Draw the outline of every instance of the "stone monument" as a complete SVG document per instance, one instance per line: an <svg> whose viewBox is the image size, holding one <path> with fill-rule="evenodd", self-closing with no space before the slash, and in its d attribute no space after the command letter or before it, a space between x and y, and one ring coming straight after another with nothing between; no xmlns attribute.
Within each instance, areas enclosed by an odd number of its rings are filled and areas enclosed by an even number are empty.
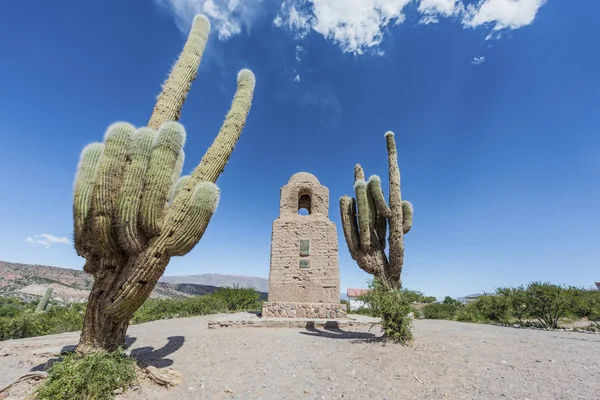
<svg viewBox="0 0 600 400"><path fill-rule="evenodd" d="M338 258L338 244L336 226L328 217L329 203L329 189L322 185L314 175L304 172L293 174L287 184L280 189L280 214L273 224L272 233L268 301L262 304L262 317L311 318L346 318L346 304L340 304L340 288ZM300 215L301 210L307 215Z"/></svg>

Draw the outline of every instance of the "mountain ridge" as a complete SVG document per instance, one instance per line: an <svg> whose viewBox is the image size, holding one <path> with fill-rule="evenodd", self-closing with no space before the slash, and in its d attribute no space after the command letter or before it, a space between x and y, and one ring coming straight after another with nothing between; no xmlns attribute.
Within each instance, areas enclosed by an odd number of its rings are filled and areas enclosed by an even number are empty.
<svg viewBox="0 0 600 400"><path fill-rule="evenodd" d="M23 300L34 300L42 296L48 286L53 288L53 299L58 301L73 302L86 302L93 282L93 277L82 270L78 270L45 265L16 263L0 261L0 296L17 297ZM160 280L151 294L150 298L182 298L212 293L220 287L238 285L245 287L255 287L263 300L267 300L266 286L268 289L268 281L262 278L237 275L215 274L203 274L203 275L192 275L194 282L187 281L185 276L179 276L180 281L174 282ZM205 279L209 284L196 283L205 275L209 277L214 275L213 280ZM218 284L210 284L211 281Z"/></svg>

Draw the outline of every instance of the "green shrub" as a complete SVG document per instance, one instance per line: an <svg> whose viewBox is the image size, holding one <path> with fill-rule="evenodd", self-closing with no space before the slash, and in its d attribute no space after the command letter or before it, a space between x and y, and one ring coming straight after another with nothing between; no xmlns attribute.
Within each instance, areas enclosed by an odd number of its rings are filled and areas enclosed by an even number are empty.
<svg viewBox="0 0 600 400"><path fill-rule="evenodd" d="M85 306L81 304L75 304L70 306L58 306L52 307L48 313L35 314L30 306L25 308L21 312L12 316L0 317L0 340L17 339L66 332L77 331L82 328L83 320L83 311Z"/></svg>
<svg viewBox="0 0 600 400"><path fill-rule="evenodd" d="M26 304L15 298L0 297L0 317L14 317L24 312L25 308L26 308Z"/></svg>
<svg viewBox="0 0 600 400"><path fill-rule="evenodd" d="M392 289L383 281L375 278L369 285L371 291L364 295L359 296L359 300L363 301L370 309L372 316L381 318L381 326L386 339L405 345L411 343L413 339L412 326L412 322L408 315L411 311L410 302L403 296L401 291Z"/></svg>
<svg viewBox="0 0 600 400"><path fill-rule="evenodd" d="M446 296L442 303L432 303L427 305L421 309L421 313L425 319L444 319L449 320L453 319L458 310L464 306L459 301Z"/></svg>
<svg viewBox="0 0 600 400"><path fill-rule="evenodd" d="M234 284L232 287L221 287L211 294L213 296L224 301L227 305L227 309L232 312L242 311L259 310L261 309L260 293L259 293L253 288L244 288Z"/></svg>
<svg viewBox="0 0 600 400"><path fill-rule="evenodd" d="M48 372L48 378L41 384L36 392L38 400L107 400L115 398L113 392L118 389L127 390L136 380L135 362L133 358L127 356L121 348L120 350L110 353L102 351L83 356L72 354L66 355L62 361L54 363Z"/></svg>
<svg viewBox="0 0 600 400"><path fill-rule="evenodd" d="M573 304L568 313L580 318L587 318L593 321L600 321L600 291L596 290L573 289Z"/></svg>
<svg viewBox="0 0 600 400"><path fill-rule="evenodd" d="M544 327L553 328L558 328L558 323L560 319L566 315L568 310L572 308L574 303L574 290L570 288L566 288L548 283L532 282L528 286L525 292L525 296L527 307L531 316L537 319Z"/></svg>
<svg viewBox="0 0 600 400"><path fill-rule="evenodd" d="M206 315L224 312L228 311L227 303L221 298L211 295L202 295L179 300L171 299L147 299L144 303L133 315L131 322L133 324L148 322L156 320Z"/></svg>
<svg viewBox="0 0 600 400"><path fill-rule="evenodd" d="M436 298L432 296L426 296L420 291L403 288L401 290L403 297L407 299L411 303L432 303L436 301Z"/></svg>
<svg viewBox="0 0 600 400"><path fill-rule="evenodd" d="M529 317L529 308L527 302L526 289L522 285L514 288L504 287L496 288L496 292L505 298L510 306L511 312L513 317L516 318L519 324L522 324L524 319Z"/></svg>

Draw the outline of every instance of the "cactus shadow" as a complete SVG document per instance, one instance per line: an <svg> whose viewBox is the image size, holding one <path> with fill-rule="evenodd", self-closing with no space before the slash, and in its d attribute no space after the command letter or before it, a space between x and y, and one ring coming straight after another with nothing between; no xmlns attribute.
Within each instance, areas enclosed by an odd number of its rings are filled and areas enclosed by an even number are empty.
<svg viewBox="0 0 600 400"><path fill-rule="evenodd" d="M153 366L157 368L164 368L172 365L174 361L166 357L180 349L183 345L185 341L185 336L171 336L167 338L167 342L163 347L156 349L150 346L133 349L130 354L137 362L139 367Z"/></svg>
<svg viewBox="0 0 600 400"><path fill-rule="evenodd" d="M379 338L373 333L368 332L352 331L347 331L340 329L337 323L326 323L323 329L319 329L315 328L314 324L308 323L307 322L306 331L301 331L300 334L310 336L321 337L329 339L349 339L353 340L362 339L368 339L373 340Z"/></svg>

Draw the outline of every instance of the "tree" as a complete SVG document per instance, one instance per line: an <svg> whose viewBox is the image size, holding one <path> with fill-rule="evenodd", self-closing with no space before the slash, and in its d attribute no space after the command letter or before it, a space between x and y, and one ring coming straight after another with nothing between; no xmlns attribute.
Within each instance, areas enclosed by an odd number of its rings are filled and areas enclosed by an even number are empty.
<svg viewBox="0 0 600 400"><path fill-rule="evenodd" d="M537 282L531 282L528 286L525 292L526 303L528 306L530 315L538 319L541 324L548 328L554 329L558 328L559 319L565 316L567 311L572 306L574 299L572 288L565 288L554 284Z"/></svg>
<svg viewBox="0 0 600 400"><path fill-rule="evenodd" d="M251 105L256 79L251 71L244 69L239 72L237 90L230 109L218 135L192 174L180 178L184 157L183 148L186 136L185 129L178 122L182 107L198 69L210 28L209 19L199 14L194 20L188 39L180 56L163 86L147 126L138 129L126 122L113 123L106 132L103 143L92 143L82 150L75 182L73 210L74 214L74 242L78 254L86 259L84 271L95 276L87 304L83 327L77 352L87 353L101 349L112 351L123 345L130 318L149 296L173 256L181 256L189 252L201 239L218 204L220 192L215 183L229 160L245 124Z"/></svg>

